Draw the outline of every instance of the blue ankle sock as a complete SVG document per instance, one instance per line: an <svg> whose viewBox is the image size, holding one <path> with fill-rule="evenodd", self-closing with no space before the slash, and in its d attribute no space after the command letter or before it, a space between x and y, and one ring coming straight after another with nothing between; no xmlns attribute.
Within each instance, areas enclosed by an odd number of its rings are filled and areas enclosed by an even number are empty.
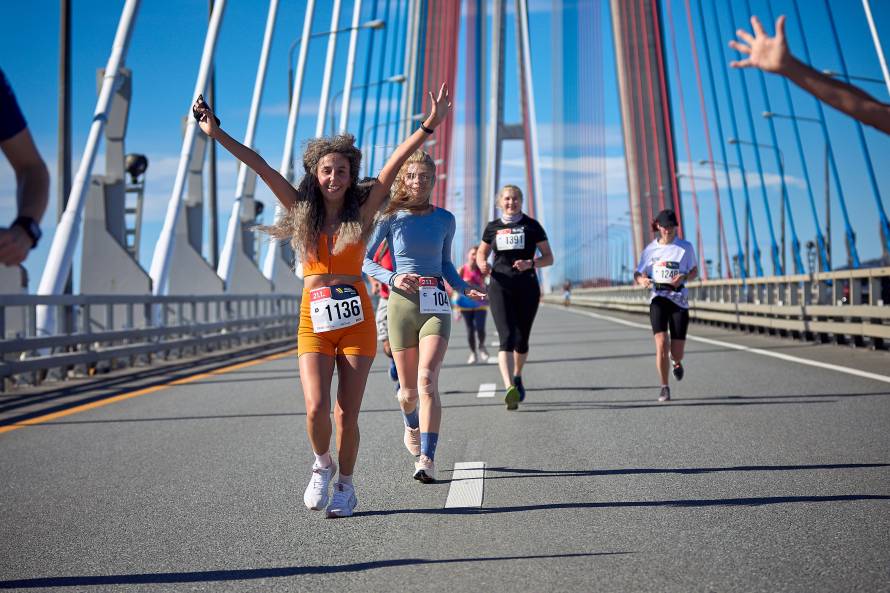
<svg viewBox="0 0 890 593"><path fill-rule="evenodd" d="M416 407L413 412L409 413L402 412L404 420L406 426L410 428L415 429L419 427L419 417L418 410Z"/></svg>
<svg viewBox="0 0 890 593"><path fill-rule="evenodd" d="M434 459L435 455L438 438L438 433L426 432L421 432L421 455L427 456L432 460Z"/></svg>

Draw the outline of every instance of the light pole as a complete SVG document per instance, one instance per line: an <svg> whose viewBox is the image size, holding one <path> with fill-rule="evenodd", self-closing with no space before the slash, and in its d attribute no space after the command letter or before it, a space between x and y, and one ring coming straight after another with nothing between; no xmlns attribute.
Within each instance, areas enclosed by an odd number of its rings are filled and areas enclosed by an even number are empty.
<svg viewBox="0 0 890 593"><path fill-rule="evenodd" d="M364 23L356 27L350 27L338 29L331 31L317 32L308 36L309 40L320 37L352 31L356 29L367 29L378 30L384 28L386 24L384 20L376 19ZM288 96L291 100L293 92L294 73L293 56L296 47L302 40L302 36L291 43L288 50Z"/></svg>
<svg viewBox="0 0 890 593"><path fill-rule="evenodd" d="M727 141L728 144L743 144L759 148L767 148L775 151L779 155L780 167L781 169L780 174L784 177L785 166L784 163L784 155L781 149L776 145L753 142L730 137ZM781 261L782 271L787 274L786 257L786 217L784 203L780 208L780 233Z"/></svg>
<svg viewBox="0 0 890 593"><path fill-rule="evenodd" d="M389 122L381 122L370 126L365 129L363 137L367 137L368 133L375 128L383 127L407 121L421 121L426 118L426 114L421 112L422 113L416 113L406 118L401 118L397 120ZM363 150L363 154L368 154L367 147ZM363 159L363 162L370 163L370 160ZM368 170L367 173L370 175L372 171ZM374 150L373 146L369 149Z"/></svg>
<svg viewBox="0 0 890 593"><path fill-rule="evenodd" d="M814 274L815 270L816 258L816 244L811 240L806 242L807 256L809 266L810 274Z"/></svg>
<svg viewBox="0 0 890 593"><path fill-rule="evenodd" d="M751 223L751 216L750 203L746 199L745 206L744 237L744 264L746 272L750 271L750 242L749 227ZM698 161L700 166L711 165L727 168L734 168L739 170L741 175L745 176L745 171L743 167L737 164L731 163L725 163L721 161L713 160L703 160ZM731 179L728 178L726 182L731 183ZM734 271L734 275L738 275L738 271Z"/></svg>
<svg viewBox="0 0 890 593"><path fill-rule="evenodd" d="M364 85L354 86L351 90L357 90L366 88L370 88L384 84L402 84L407 81L407 76L403 74L396 74L385 79ZM342 95L344 91L343 88L334 95L329 103L328 110L330 114L331 130L332 135L336 133L336 127L334 115L334 109L338 100Z"/></svg>
<svg viewBox="0 0 890 593"><path fill-rule="evenodd" d="M717 224L717 271L718 277L722 277L722 246L723 230L721 226ZM675 174L679 184L681 179L685 178L690 180L713 181L711 178L707 177L685 174L677 171ZM699 240L697 247L699 259L704 262L703 245ZM704 279L708 279L709 270L703 269ZM700 238L702 229L698 229L698 237Z"/></svg>
<svg viewBox="0 0 890 593"><path fill-rule="evenodd" d="M619 256L616 263L621 265L620 266L609 264L610 277L614 270L618 272L617 277L619 285L624 282L624 270L628 269L627 259L630 254L629 250L629 241L631 233L631 229L629 224L620 224L612 222L607 225L607 235L611 240L611 230L614 229L621 233L613 238L619 243L615 246L619 251Z"/></svg>
<svg viewBox="0 0 890 593"><path fill-rule="evenodd" d="M742 144L762 148L767 148L773 150L777 152L780 158L780 163L784 171L784 158L783 151L778 147L776 145L752 142L735 138L729 138L727 141L728 144Z"/></svg>
<svg viewBox="0 0 890 593"><path fill-rule="evenodd" d="M825 218L826 222L826 237L818 237L820 233L817 228L817 243L821 242L824 247L824 253L820 253L820 257L824 259L825 269L831 270L831 223L829 163L830 159L830 146L826 140L824 147ZM768 111L762 113L763 118L778 118L815 123L821 126L823 122L817 118L793 115L780 114ZM831 76L830 71L824 71L827 75ZM802 153L800 158L804 159Z"/></svg>

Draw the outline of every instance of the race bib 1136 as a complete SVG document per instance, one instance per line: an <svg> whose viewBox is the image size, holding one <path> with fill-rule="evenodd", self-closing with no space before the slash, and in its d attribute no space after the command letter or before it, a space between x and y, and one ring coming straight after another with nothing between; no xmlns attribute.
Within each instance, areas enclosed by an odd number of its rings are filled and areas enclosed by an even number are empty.
<svg viewBox="0 0 890 593"><path fill-rule="evenodd" d="M339 285L328 287L323 287L310 291L310 314L314 332L319 333L345 328L361 323L364 319L360 295L354 287L347 285Z"/></svg>

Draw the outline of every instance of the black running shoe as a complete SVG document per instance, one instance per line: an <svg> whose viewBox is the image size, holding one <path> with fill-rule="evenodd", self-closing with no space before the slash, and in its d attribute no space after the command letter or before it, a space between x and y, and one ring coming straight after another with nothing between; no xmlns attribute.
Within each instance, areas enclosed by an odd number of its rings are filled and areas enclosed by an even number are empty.
<svg viewBox="0 0 890 593"><path fill-rule="evenodd" d="M661 388L660 395L658 399L659 402L665 402L670 401L671 398L670 389L667 385Z"/></svg>
<svg viewBox="0 0 890 593"><path fill-rule="evenodd" d="M523 402L525 398L526 393L525 389L523 385L521 376L513 376L513 383L519 392L519 402Z"/></svg>
<svg viewBox="0 0 890 593"><path fill-rule="evenodd" d="M683 379L685 372L683 365L680 363L676 363L673 367L673 375L676 380L680 381Z"/></svg>

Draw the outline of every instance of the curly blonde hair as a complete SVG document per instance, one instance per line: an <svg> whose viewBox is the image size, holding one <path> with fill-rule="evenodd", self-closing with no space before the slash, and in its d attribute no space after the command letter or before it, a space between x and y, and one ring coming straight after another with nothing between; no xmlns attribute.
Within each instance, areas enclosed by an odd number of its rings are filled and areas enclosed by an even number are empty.
<svg viewBox="0 0 890 593"><path fill-rule="evenodd" d="M430 188L430 193L435 183L436 175L436 165L431 155L422 150L417 150L406 160L398 172L392 187L391 196L390 200L379 216L385 218L390 216L399 210L406 209L410 209L427 206L429 201L429 194L426 198L423 204L414 203L408 193L405 185L404 178L407 172L409 165L418 163L423 165L428 168L432 177L432 184Z"/></svg>
<svg viewBox="0 0 890 593"><path fill-rule="evenodd" d="M373 183L357 183L362 157L361 151L355 146L353 135L342 134L332 137L323 137L310 140L305 143L303 157L304 175L296 187L297 199L296 204L285 212L281 218L272 225L256 227L274 239L289 242L298 258L303 261L317 261L319 256L317 244L324 224L325 215L324 200L317 175L317 168L321 159L328 154L337 153L346 158L350 165L350 185L346 190L343 209L333 251L334 255L341 253L347 246L359 242L366 242L373 227L368 220L362 219L361 206L367 198Z"/></svg>

